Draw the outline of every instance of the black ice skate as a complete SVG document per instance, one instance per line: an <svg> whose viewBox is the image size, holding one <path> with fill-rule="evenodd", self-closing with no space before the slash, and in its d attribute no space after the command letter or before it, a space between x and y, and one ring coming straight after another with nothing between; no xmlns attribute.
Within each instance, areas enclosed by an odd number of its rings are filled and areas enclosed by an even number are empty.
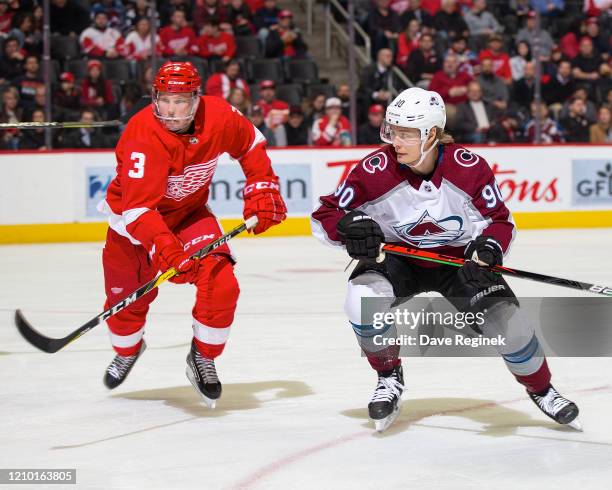
<svg viewBox="0 0 612 490"><path fill-rule="evenodd" d="M106 370L103 382L108 389L113 389L120 385L126 378L137 360L146 349L146 344L143 339L139 352L133 356L122 356L117 354Z"/></svg>
<svg viewBox="0 0 612 490"><path fill-rule="evenodd" d="M377 432L381 432L387 429L393 422L399 414L401 403L401 397L404 388L403 371L401 365L394 368L391 372L379 373L378 383L368 407L369 417L374 421Z"/></svg>
<svg viewBox="0 0 612 490"><path fill-rule="evenodd" d="M196 390L201 394L206 405L210 408L214 409L216 404L216 400L220 398L222 390L222 386L217 375L214 360L203 357L197 349L194 342L192 342L192 347L190 352L187 356L187 365L186 374L189 380Z"/></svg>
<svg viewBox="0 0 612 490"><path fill-rule="evenodd" d="M528 392L529 396L538 407L547 415L558 423L569 426L577 430L582 431L582 426L578 418L579 410L575 403L565 398L556 391L551 384L545 394L537 394Z"/></svg>

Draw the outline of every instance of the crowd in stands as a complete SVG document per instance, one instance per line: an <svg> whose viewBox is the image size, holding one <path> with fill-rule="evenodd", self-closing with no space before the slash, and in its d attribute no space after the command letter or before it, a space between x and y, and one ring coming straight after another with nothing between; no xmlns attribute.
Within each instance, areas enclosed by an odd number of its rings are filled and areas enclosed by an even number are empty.
<svg viewBox="0 0 612 490"><path fill-rule="evenodd" d="M51 97L53 121L91 121L116 119L129 113L149 91L154 74L150 61L153 49L160 63L168 59L193 61L203 75L203 93L224 98L245 114L266 137L270 146L343 146L355 144L380 145L379 130L387 106L399 87L392 68L398 67L415 85L440 92L447 104L448 128L458 141L466 143L490 143L535 142L537 118L543 143L570 142L612 143L612 9L598 10L593 0L356 0L356 16L371 40L373 63L360 71L358 91L356 141L349 121L350 91L348 84L332 86L319 79L315 63L290 11L279 7L276 0L169 0L157 2L157 45L151 46L151 5L148 0L51 0L52 58L51 93L47 95L41 69L43 13L41 0L0 0L0 122L44 122L46 98ZM53 148L111 148L117 143L118 129L82 129L53 132ZM45 149L44 130L7 130L0 132L0 149ZM541 60L542 99L538 112L535 102L536 56ZM540 14L542 30L536 37L536 11Z"/></svg>
<svg viewBox="0 0 612 490"><path fill-rule="evenodd" d="M447 104L448 128L459 141L467 143L491 143L534 142L536 137L536 119L540 121L542 143L571 142L611 143L610 111L612 103L612 7L601 11L593 1L549 0L375 0L373 6L369 0L359 2L358 18L371 39L372 54L378 60L361 75L361 108L369 102L383 104L389 100L388 87L393 85L391 66L396 65L415 85L439 92ZM542 100L538 112L534 103L536 75L541 83ZM537 37L536 26L538 12L542 28ZM541 62L541 73L536 74L536 56Z"/></svg>

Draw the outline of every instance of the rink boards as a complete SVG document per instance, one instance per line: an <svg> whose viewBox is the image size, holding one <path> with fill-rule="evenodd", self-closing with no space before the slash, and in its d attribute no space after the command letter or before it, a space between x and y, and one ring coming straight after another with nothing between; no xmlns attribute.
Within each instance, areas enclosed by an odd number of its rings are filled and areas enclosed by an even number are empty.
<svg viewBox="0 0 612 490"><path fill-rule="evenodd" d="M4 178L0 183L0 243L98 241L104 238L106 223L94 207L104 196L115 170L115 157L112 151L48 151L44 152L1 152L0 157ZM496 176L501 193L512 212L519 228L612 227L612 145L558 145L548 146L516 145L512 146L477 146L469 147L488 162ZM318 203L318 197L334 191L360 159L372 152L376 148L354 147L334 149L305 148L268 150L288 206L289 218L285 223L270 230L267 235L306 235L310 233L309 214ZM242 212L241 189L245 181L240 166L226 155L221 155L212 184L210 204L226 228L240 221Z"/></svg>

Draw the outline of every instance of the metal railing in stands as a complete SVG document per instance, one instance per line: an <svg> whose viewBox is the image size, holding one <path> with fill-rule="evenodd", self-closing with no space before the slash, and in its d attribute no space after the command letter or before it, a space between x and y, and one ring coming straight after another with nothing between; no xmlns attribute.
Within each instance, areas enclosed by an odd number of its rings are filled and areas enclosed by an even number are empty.
<svg viewBox="0 0 612 490"><path fill-rule="evenodd" d="M306 16L307 28L307 32L308 36L312 36L313 22L313 6L314 0L297 0L297 4L300 6L301 10L305 12Z"/></svg>
<svg viewBox="0 0 612 490"><path fill-rule="evenodd" d="M345 8L336 0L328 0L326 6L325 23L326 21L325 34L325 52L327 60L331 58L332 28L337 40L343 43L343 47L347 48L349 41L349 36L347 30L338 22L337 22L332 14L332 7L348 22L349 15ZM371 62L371 42L369 36L357 22L353 22L355 33L359 35L363 40L365 46L355 46L355 52L359 61L362 66L368 66Z"/></svg>

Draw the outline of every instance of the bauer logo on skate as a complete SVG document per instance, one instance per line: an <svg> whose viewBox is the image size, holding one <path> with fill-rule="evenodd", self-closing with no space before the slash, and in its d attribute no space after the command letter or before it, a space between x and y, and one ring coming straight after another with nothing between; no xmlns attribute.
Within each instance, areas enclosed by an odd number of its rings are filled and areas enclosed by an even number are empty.
<svg viewBox="0 0 612 490"><path fill-rule="evenodd" d="M437 220L429 215L428 211L424 211L420 218L414 222L393 226L394 230L410 244L418 248L428 248L437 247L455 241L466 231L462 229L463 221L461 217L454 215Z"/></svg>
<svg viewBox="0 0 612 490"><path fill-rule="evenodd" d="M168 177L167 186L165 197L178 201L194 193L203 187L209 184L215 171L217 165L218 157L207 162L186 167L184 175L173 175Z"/></svg>

